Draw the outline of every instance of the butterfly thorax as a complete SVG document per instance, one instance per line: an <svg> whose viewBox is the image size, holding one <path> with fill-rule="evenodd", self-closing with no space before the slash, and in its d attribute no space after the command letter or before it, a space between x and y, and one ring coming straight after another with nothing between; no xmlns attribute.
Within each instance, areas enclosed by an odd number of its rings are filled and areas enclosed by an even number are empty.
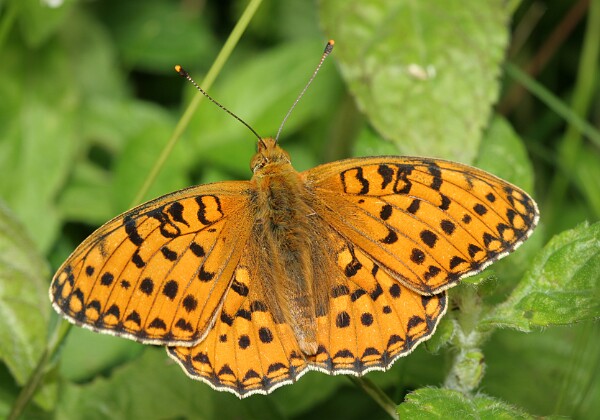
<svg viewBox="0 0 600 420"><path fill-rule="evenodd" d="M321 265L318 260L324 251L320 246L320 241L315 241L316 223L311 194L302 180L299 173L292 167L287 153L277 146L272 139L265 139L253 161L255 171L252 180L256 188L256 194L253 209L255 222L250 243L257 243L257 249L250 251L255 254L268 303L277 322L284 322L290 325L303 352L309 356L317 352L316 315L323 311L325 299L320 298L319 286L315 281Z"/></svg>

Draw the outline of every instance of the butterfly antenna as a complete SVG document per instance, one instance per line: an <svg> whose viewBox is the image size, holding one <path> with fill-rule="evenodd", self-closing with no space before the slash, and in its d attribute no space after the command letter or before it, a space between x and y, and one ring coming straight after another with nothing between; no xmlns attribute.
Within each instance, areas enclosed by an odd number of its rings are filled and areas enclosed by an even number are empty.
<svg viewBox="0 0 600 420"><path fill-rule="evenodd" d="M277 134L275 138L275 141L277 144L284 125L288 119L290 115L313 81L324 62L327 57L333 49L334 44L334 40L329 40L325 48L322 56L319 63L313 73L311 77L285 116L278 130Z"/></svg>
<svg viewBox="0 0 600 420"><path fill-rule="evenodd" d="M187 79L191 83L193 84L195 88L212 102L220 108L229 114L240 122L245 126L257 137L260 142L263 142L262 137L248 124L234 113L218 102L213 98L198 85L191 77L187 71L183 69L181 65L175 65L175 69L179 74L181 76Z"/></svg>

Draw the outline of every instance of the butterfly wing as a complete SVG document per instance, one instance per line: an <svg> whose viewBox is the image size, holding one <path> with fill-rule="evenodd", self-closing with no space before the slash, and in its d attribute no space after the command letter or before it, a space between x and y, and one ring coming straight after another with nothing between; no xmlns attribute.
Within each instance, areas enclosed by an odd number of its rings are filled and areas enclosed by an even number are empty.
<svg viewBox="0 0 600 420"><path fill-rule="evenodd" d="M267 394L280 386L294 382L311 369L330 374L350 374L361 375L372 370L385 370L399 357L406 355L420 342L431 336L446 308L446 292L431 296L422 296L399 283L377 265L373 260L342 237L323 221L319 233L326 242L331 258L323 258L331 265L325 266L317 288L316 294L325 293L328 297L327 311L316 317L318 348L315 355L303 355L291 326L274 315L268 304L267 291L258 270L252 245L246 248L213 328L204 340L193 347L169 347L168 352L191 378L203 381L215 389L229 391L242 398L256 393Z"/></svg>
<svg viewBox="0 0 600 420"><path fill-rule="evenodd" d="M57 271L50 288L50 297L56 310L72 322L90 329L153 344L190 345L202 339L207 333L220 306L251 230L249 206L250 182L224 182L188 188L159 198L137 207L111 220L97 230L81 244Z"/></svg>
<svg viewBox="0 0 600 420"><path fill-rule="evenodd" d="M370 157L344 160L322 165L302 173L305 182L326 207L321 214L327 222L392 276L414 291L428 295L436 294L452 286L461 278L478 272L518 247L531 233L539 218L535 202L521 189L481 170L456 163L434 159L399 157Z"/></svg>
<svg viewBox="0 0 600 420"><path fill-rule="evenodd" d="M193 347L168 347L168 354L181 365L190 378L201 380L215 389L231 392L241 398L257 393L266 394L278 387L296 381L307 369L308 365L300 350L293 332L288 323L276 322L265 298L268 291L264 290L260 275L257 271L251 251L246 251L242 257L240 264L236 269L231 287L228 291L213 328L202 342Z"/></svg>
<svg viewBox="0 0 600 420"><path fill-rule="evenodd" d="M330 374L348 374L361 375L372 370L385 370L393 364L395 360L410 353L418 343L427 339L433 334L439 321L446 310L446 292L441 292L435 295L423 296L406 287L392 277L364 252L335 232L330 228L328 237L335 263L328 271L327 281L328 293L328 313L324 316L317 317L319 346L316 355L310 357L311 368Z"/></svg>

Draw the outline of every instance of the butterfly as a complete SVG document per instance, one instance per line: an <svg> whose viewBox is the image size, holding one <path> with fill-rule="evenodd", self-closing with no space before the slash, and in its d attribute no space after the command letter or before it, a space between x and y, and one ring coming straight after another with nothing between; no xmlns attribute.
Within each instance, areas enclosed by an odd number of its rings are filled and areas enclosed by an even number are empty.
<svg viewBox="0 0 600 420"><path fill-rule="evenodd" d="M215 389L232 392L239 397L265 393L294 382L311 369L330 374L362 375L373 370L386 370L400 357L407 355L421 342L431 337L447 308L447 289L513 251L529 237L540 218L536 204L525 191L477 168L444 160L416 157L388 156L354 158L327 163L300 173L292 167L290 157L273 138L258 138L256 155L251 159L252 177L249 181L220 182L190 187L147 202L112 219L87 238L59 268L49 289L53 307L71 322L90 329L147 343L167 346L167 352L191 378L204 381Z"/></svg>

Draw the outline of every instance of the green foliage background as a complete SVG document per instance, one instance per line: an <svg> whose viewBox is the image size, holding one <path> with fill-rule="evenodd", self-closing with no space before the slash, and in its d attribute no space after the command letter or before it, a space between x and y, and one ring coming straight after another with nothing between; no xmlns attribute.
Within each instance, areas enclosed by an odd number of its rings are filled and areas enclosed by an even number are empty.
<svg viewBox="0 0 600 420"><path fill-rule="evenodd" d="M548 2L535 1L323 0L316 2L249 1L259 6L208 92L266 136L274 135L284 115L313 70L327 38L335 38L336 48L284 129L282 141L298 170L351 155L412 154L441 157L476 165L521 186L536 196L543 218L533 237L513 255L451 291L452 307L432 339L386 372L366 376L391 399L400 417L524 417L553 414L592 419L600 410L600 326L600 166L599 99L600 1ZM346 378L312 373L270 395L241 400L188 379L163 350L73 327L62 343L65 329L50 306L46 292L53 272L81 240L102 223L132 206L196 91L172 70L173 64L182 64L200 83L249 2L245 1L0 0L0 418L21 413L24 418L388 418L385 408ZM247 179L256 139L240 124L206 100L196 109L143 200L194 184L229 179Z"/></svg>

